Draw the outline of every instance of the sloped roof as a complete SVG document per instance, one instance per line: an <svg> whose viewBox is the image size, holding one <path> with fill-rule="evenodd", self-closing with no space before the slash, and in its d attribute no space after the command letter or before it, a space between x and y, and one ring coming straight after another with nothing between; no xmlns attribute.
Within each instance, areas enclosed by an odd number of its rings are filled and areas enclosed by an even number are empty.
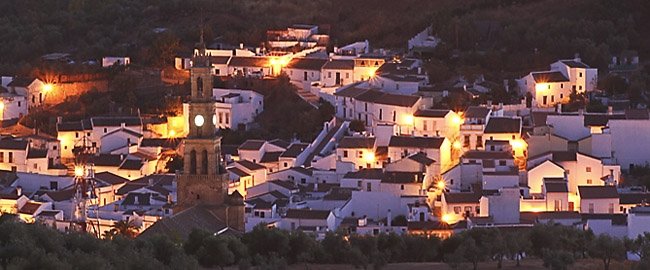
<svg viewBox="0 0 650 270"><path fill-rule="evenodd" d="M417 162L425 165L428 166L434 163L435 161L435 160L428 158L425 153L419 152L415 154L408 157L408 158Z"/></svg>
<svg viewBox="0 0 650 270"><path fill-rule="evenodd" d="M580 61L572 60L561 60L562 63L572 68L590 68L588 65Z"/></svg>
<svg viewBox="0 0 650 270"><path fill-rule="evenodd" d="M129 182L129 180L120 176L114 174L110 172L102 172L98 173L95 173L94 178L98 179L111 185L115 185L124 183Z"/></svg>
<svg viewBox="0 0 650 270"><path fill-rule="evenodd" d="M370 149L374 147L375 142L375 138L373 137L357 137L347 136L345 137L344 137L339 141L338 148L349 148L358 149L356 148Z"/></svg>
<svg viewBox="0 0 650 270"><path fill-rule="evenodd" d="M122 156L120 155L106 154L99 154L101 155L96 155L91 157L91 159L92 163L96 166L102 166L117 167L121 165L123 160Z"/></svg>
<svg viewBox="0 0 650 270"><path fill-rule="evenodd" d="M30 148L28 152L27 159L46 158L47 156L48 150L46 149L40 149Z"/></svg>
<svg viewBox="0 0 650 270"><path fill-rule="evenodd" d="M322 220L327 219L331 212L332 211L326 210L322 210L300 209L288 209L285 218L299 219Z"/></svg>
<svg viewBox="0 0 650 270"><path fill-rule="evenodd" d="M464 115L465 118L486 118L489 113L490 113L490 109L486 107L474 106L470 106L465 110Z"/></svg>
<svg viewBox="0 0 650 270"><path fill-rule="evenodd" d="M246 141L238 147L238 149L243 150L258 150L262 148L265 142L264 140L252 140L252 139Z"/></svg>
<svg viewBox="0 0 650 270"><path fill-rule="evenodd" d="M75 195L76 191L73 187L62 190L45 192L47 193L45 194L53 200L58 202L61 201L66 201L72 199Z"/></svg>
<svg viewBox="0 0 650 270"><path fill-rule="evenodd" d="M484 131L485 134L504 133L520 133L521 129L522 122L520 118L493 117L489 119Z"/></svg>
<svg viewBox="0 0 650 270"><path fill-rule="evenodd" d="M280 139L276 139L269 141L270 144L286 149L290 146L290 143L284 140Z"/></svg>
<svg viewBox="0 0 650 270"><path fill-rule="evenodd" d="M615 186L578 186L579 195L581 199L604 199L619 198L618 192Z"/></svg>
<svg viewBox="0 0 650 270"><path fill-rule="evenodd" d="M237 161L237 163L245 167L245 168L253 171L256 170L266 169L266 167L257 163L254 163L250 161L246 160L239 160L241 161Z"/></svg>
<svg viewBox="0 0 650 270"><path fill-rule="evenodd" d="M112 131L107 133L102 136L102 138L114 134L121 132L123 132L135 137L137 137L139 138L144 136L140 133L127 128L120 128L118 129L112 130Z"/></svg>
<svg viewBox="0 0 650 270"><path fill-rule="evenodd" d="M295 69L312 70L320 71L321 70L323 66L328 60L323 58L293 58L288 64L286 67L287 68Z"/></svg>
<svg viewBox="0 0 650 270"><path fill-rule="evenodd" d="M42 205L43 204L35 202L27 201L24 206L20 208L19 213L32 215L35 214Z"/></svg>
<svg viewBox="0 0 650 270"><path fill-rule="evenodd" d="M240 177L246 177L251 175L247 173L240 169L236 167L232 167L227 169L228 171L235 174Z"/></svg>
<svg viewBox="0 0 650 270"><path fill-rule="evenodd" d="M472 192L457 192L453 193L449 192L445 192L447 193L444 193L446 203L479 203L480 197L481 199L481 194L476 193Z"/></svg>
<svg viewBox="0 0 650 270"><path fill-rule="evenodd" d="M284 152L280 151L277 151L279 152L265 152L261 159L260 158L260 163L278 162L280 155Z"/></svg>
<svg viewBox="0 0 650 270"><path fill-rule="evenodd" d="M307 148L309 144L303 143L293 143L288 147L286 151L283 152L280 156L280 157L284 157L295 158L299 155Z"/></svg>
<svg viewBox="0 0 650 270"><path fill-rule="evenodd" d="M562 82L569 82L569 79L565 77L563 73L558 71L545 71L543 72L536 72L532 73L533 79L534 79L536 83L543 83Z"/></svg>
<svg viewBox="0 0 650 270"><path fill-rule="evenodd" d="M417 110L414 114L414 116L419 117L423 117L440 118L444 117L449 113L452 111L448 110L428 109L419 109L421 110Z"/></svg>
<svg viewBox="0 0 650 270"><path fill-rule="evenodd" d="M383 178L384 176L384 172L380 169L362 169L362 170L350 172L346 173L343 177L343 178L350 179L372 179L379 180Z"/></svg>
<svg viewBox="0 0 650 270"><path fill-rule="evenodd" d="M391 136L389 143L389 147L396 147L419 148L430 148L439 149L441 146L445 139L441 137L423 137L401 136Z"/></svg>
<svg viewBox="0 0 650 270"><path fill-rule="evenodd" d="M646 192L635 192L633 193L620 193L619 196L619 203L622 204L633 204L650 203L650 193Z"/></svg>
<svg viewBox="0 0 650 270"><path fill-rule="evenodd" d="M385 172L381 180L382 183L407 184L416 183L422 183L424 180L424 174L417 172Z"/></svg>
<svg viewBox="0 0 650 270"><path fill-rule="evenodd" d="M27 77L17 77L13 79L7 86L12 87L26 87L33 83L36 79L37 78Z"/></svg>
<svg viewBox="0 0 650 270"><path fill-rule="evenodd" d="M334 93L335 96L350 97L355 98L360 95L370 90L371 89L361 88L350 86L339 90Z"/></svg>
<svg viewBox="0 0 650 270"><path fill-rule="evenodd" d="M558 179L554 179L544 178L544 183L546 192L549 193L566 193L570 190L568 190L567 182L562 178Z"/></svg>
<svg viewBox="0 0 650 270"><path fill-rule="evenodd" d="M141 160L126 159L121 165L119 168L121 170L139 170L142 168L143 164Z"/></svg>
<svg viewBox="0 0 650 270"><path fill-rule="evenodd" d="M138 236L140 238L146 238L151 237L154 235L164 235L176 237L183 239L187 239L189 235L193 230L198 229L203 230L211 234L218 234L230 231L236 234L241 233L227 227L214 211L217 210L201 206L194 206L173 215L172 217L164 218L155 223Z"/></svg>
<svg viewBox="0 0 650 270"><path fill-rule="evenodd" d="M182 140L178 139L156 138L143 138L140 144L140 147L159 147L175 149L179 146ZM223 150L223 145L222 148Z"/></svg>
<svg viewBox="0 0 650 270"><path fill-rule="evenodd" d="M78 131L91 130L92 128L91 124L89 120L82 120L80 121L66 122L62 122L57 124L57 131L61 131L65 132L72 131Z"/></svg>
<svg viewBox="0 0 650 270"><path fill-rule="evenodd" d="M7 150L26 150L29 143L25 140L18 140L11 138L3 138L5 139L0 139L0 149Z"/></svg>
<svg viewBox="0 0 650 270"><path fill-rule="evenodd" d="M350 70L354 69L354 61L352 60L335 59L331 59L325 63L322 67L322 69L333 69L346 70Z"/></svg>

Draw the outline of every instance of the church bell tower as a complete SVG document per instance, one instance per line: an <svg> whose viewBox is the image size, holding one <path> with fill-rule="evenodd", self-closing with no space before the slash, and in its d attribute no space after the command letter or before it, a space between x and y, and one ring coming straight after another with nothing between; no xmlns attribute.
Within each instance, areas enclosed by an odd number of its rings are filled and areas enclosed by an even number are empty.
<svg viewBox="0 0 650 270"><path fill-rule="evenodd" d="M191 95L189 103L189 134L184 141L183 172L179 175L178 182L177 207L176 212L198 205L219 207L223 205L228 195L228 177L221 160L221 138L216 135L215 121L215 114L216 104L212 97L212 91L213 85L210 59L210 55L206 53L206 47L201 33L201 39L193 56L190 70L191 90Z"/></svg>

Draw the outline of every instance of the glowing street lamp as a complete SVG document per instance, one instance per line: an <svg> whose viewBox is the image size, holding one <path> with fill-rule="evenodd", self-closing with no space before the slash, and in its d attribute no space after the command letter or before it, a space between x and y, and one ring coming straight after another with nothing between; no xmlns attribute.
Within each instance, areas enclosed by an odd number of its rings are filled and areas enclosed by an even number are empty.
<svg viewBox="0 0 650 270"><path fill-rule="evenodd" d="M42 89L44 93L48 93L52 91L53 89L53 85L48 83L49 84L44 84L43 87L43 89Z"/></svg>
<svg viewBox="0 0 650 270"><path fill-rule="evenodd" d="M453 223L454 219L452 215L450 214L443 214L441 218L443 222L448 223L446 224L450 224Z"/></svg>
<svg viewBox="0 0 650 270"><path fill-rule="evenodd" d="M462 148L462 143L461 145L460 141L454 141L452 146L453 146L454 149L459 150Z"/></svg>
<svg viewBox="0 0 650 270"><path fill-rule="evenodd" d="M76 166L74 170L74 175L77 177L83 177L84 175L84 168L81 166Z"/></svg>
<svg viewBox="0 0 650 270"><path fill-rule="evenodd" d="M372 152L366 152L363 156L364 161L366 161L366 163L373 163L375 160L375 154Z"/></svg>
<svg viewBox="0 0 650 270"><path fill-rule="evenodd" d="M538 91L542 91L548 89L549 85L545 83L539 83L535 85L535 90Z"/></svg>
<svg viewBox="0 0 650 270"><path fill-rule="evenodd" d="M446 182L443 180L441 180L436 183L436 187L441 190L444 190L446 187Z"/></svg>

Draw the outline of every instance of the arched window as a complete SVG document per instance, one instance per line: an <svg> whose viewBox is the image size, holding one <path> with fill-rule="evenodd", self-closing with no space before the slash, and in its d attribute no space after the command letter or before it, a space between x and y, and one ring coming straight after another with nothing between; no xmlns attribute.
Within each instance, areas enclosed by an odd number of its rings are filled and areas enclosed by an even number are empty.
<svg viewBox="0 0 650 270"><path fill-rule="evenodd" d="M208 155L207 150L203 150L202 153L202 155L201 174L208 174Z"/></svg>
<svg viewBox="0 0 650 270"><path fill-rule="evenodd" d="M203 95L203 82L201 77L198 77L197 80L197 84L196 82L197 88L197 93L199 97L202 97Z"/></svg>
<svg viewBox="0 0 650 270"><path fill-rule="evenodd" d="M193 149L190 153L190 169L189 167L190 174L196 174L197 163L196 156L196 151L194 150Z"/></svg>

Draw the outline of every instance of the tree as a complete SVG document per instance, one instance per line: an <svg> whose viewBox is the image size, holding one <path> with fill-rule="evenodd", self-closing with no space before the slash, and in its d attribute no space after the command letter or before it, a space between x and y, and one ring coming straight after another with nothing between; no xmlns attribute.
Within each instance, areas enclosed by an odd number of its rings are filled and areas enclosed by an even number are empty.
<svg viewBox="0 0 650 270"><path fill-rule="evenodd" d="M643 234L638 236L634 239L626 239L625 242L626 249L629 250L639 256L640 260L645 261L650 261L650 233L646 232Z"/></svg>
<svg viewBox="0 0 650 270"><path fill-rule="evenodd" d="M462 255L464 259L472 264L474 270L478 270L478 263L484 259L485 255L485 250L478 246L475 240L471 237L466 236L465 239L458 248L457 251Z"/></svg>
<svg viewBox="0 0 650 270"><path fill-rule="evenodd" d="M508 253L508 243L503 235L499 229L489 229L483 236L482 243L484 243L486 247L487 252L492 259L497 261L497 268L501 270L503 263L503 259Z"/></svg>
<svg viewBox="0 0 650 270"><path fill-rule="evenodd" d="M626 254L625 246L622 240L614 238L610 236L605 234L601 234L592 241L588 248L589 255L592 257L601 259L603 262L605 270L609 270L609 266L612 259L617 260L621 260L625 259L625 252Z"/></svg>
<svg viewBox="0 0 650 270"><path fill-rule="evenodd" d="M543 258L544 266L552 269L553 270L566 270L570 264L571 266L575 261L573 255L569 252L563 250L545 249L543 252Z"/></svg>
<svg viewBox="0 0 650 270"><path fill-rule="evenodd" d="M136 226L133 220L121 220L119 221L114 223L111 230L110 230L112 235L120 235L124 236L128 238L135 238L138 234L139 226Z"/></svg>
<svg viewBox="0 0 650 270"><path fill-rule="evenodd" d="M364 132L365 130L365 122L361 120L352 120L349 125L349 129L352 131L357 132Z"/></svg>
<svg viewBox="0 0 650 270"><path fill-rule="evenodd" d="M232 265L235 261L235 256L232 251L229 251L228 244L222 237L218 236L210 236L202 241L202 246L196 251L196 256L200 264L204 267L212 267L219 266L222 270L225 266Z"/></svg>
<svg viewBox="0 0 650 270"><path fill-rule="evenodd" d="M509 233L505 233L505 240L507 248L507 254L512 258L516 259L516 265L520 267L520 261L523 257L525 253L529 251L531 247L530 239L528 234L524 232L511 232Z"/></svg>

